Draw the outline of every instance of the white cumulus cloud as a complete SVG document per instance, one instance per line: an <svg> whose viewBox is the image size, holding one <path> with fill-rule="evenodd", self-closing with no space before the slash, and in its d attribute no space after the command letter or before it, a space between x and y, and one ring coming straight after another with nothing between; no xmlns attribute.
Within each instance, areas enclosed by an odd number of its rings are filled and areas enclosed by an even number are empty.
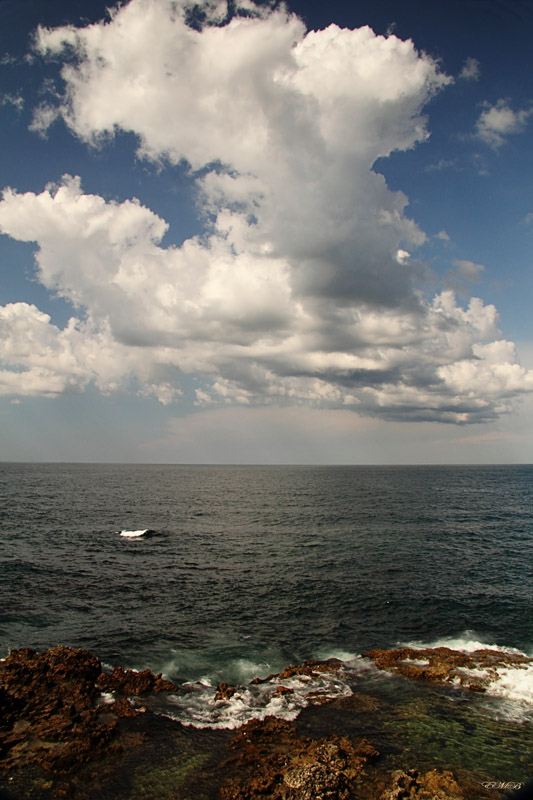
<svg viewBox="0 0 533 800"><path fill-rule="evenodd" d="M533 109L525 109L514 111L506 99L499 99L495 105L486 104L476 124L476 136L490 146L496 149L504 144L508 135L520 133L525 129L529 118L533 113Z"/></svg>
<svg viewBox="0 0 533 800"><path fill-rule="evenodd" d="M204 4L204 26L189 26L185 3L174 0L134 0L114 10L106 23L37 31L36 48L41 54L63 59L64 97L38 109L33 127L41 129L60 114L74 135L92 145L122 129L138 136L140 156L159 163L188 163L207 222L205 236L189 238L180 247L161 245L168 223L139 201L111 202L83 191L81 179L68 176L36 193L7 189L0 204L0 229L13 238L36 243L37 277L46 288L71 301L78 315L62 332L40 310L22 303L4 307L2 391L16 395L82 391L91 380L102 392L131 391L169 404L181 398L180 374L201 376L195 402L202 406L230 405L315 406L402 420L483 421L509 409L514 397L531 389L531 375L518 366L514 352L499 337L496 309L474 297L464 309L449 289L430 299L422 294L427 271L412 254L426 237L406 213L407 197L388 188L384 178L371 169L377 158L416 146L428 136L423 109L429 98L450 82L430 57L394 36L377 36L368 28L306 32L302 22L283 7L262 10L247 0L246 15L235 14L226 24L227 4ZM474 281L481 266L465 261L456 265L462 276Z"/></svg>

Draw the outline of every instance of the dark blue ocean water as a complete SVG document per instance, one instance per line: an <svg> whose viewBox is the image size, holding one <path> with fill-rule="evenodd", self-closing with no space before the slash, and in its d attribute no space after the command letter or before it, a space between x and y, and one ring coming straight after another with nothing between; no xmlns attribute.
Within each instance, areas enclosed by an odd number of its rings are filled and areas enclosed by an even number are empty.
<svg viewBox="0 0 533 800"><path fill-rule="evenodd" d="M361 653L369 649L416 641L431 644L444 639L469 639L533 651L533 466L312 467L1 464L0 469L0 657L14 647L29 646L40 649L59 643L89 648L106 662L165 672L183 680L209 675L233 680L278 669L311 657ZM149 538L125 539L120 530L154 529Z"/></svg>

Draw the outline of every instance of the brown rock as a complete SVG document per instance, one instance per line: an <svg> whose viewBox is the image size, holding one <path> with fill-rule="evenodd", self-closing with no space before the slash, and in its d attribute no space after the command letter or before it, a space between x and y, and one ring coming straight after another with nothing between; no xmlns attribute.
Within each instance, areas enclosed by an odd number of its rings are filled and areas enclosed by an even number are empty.
<svg viewBox="0 0 533 800"><path fill-rule="evenodd" d="M116 716L120 718L125 718L138 716L141 712L137 710L127 698L124 697L110 704L107 708Z"/></svg>
<svg viewBox="0 0 533 800"><path fill-rule="evenodd" d="M152 691L156 693L169 691L174 692L179 688L170 681L162 678L162 673L158 673L155 677L155 681L153 686Z"/></svg>
<svg viewBox="0 0 533 800"><path fill-rule="evenodd" d="M279 697L294 694L294 689L289 688L282 685L278 685L276 689L274 696Z"/></svg>
<svg viewBox="0 0 533 800"><path fill-rule="evenodd" d="M221 789L221 800L255 800L261 798L272 800L347 800L351 795L353 782L360 774L368 760L379 754L365 739L355 742L348 738L334 735L316 740L297 737L294 726L285 721L271 717L261 721L253 721L242 727L231 745L239 752L230 763L236 772L242 775L241 779L230 780Z"/></svg>
<svg viewBox="0 0 533 800"><path fill-rule="evenodd" d="M392 786L382 794L380 800L463 800L464 796L452 773L448 771L441 772L434 770L421 774L416 770L412 769L408 771L398 770L392 773Z"/></svg>
<svg viewBox="0 0 533 800"><path fill-rule="evenodd" d="M36 764L51 772L65 772L97 756L114 736L116 721L101 722L95 701L98 693L94 684L101 670L100 661L86 651L59 646L39 654L28 648L13 651L7 659L0 664L0 707L2 723L0 734L0 770Z"/></svg>
<svg viewBox="0 0 533 800"><path fill-rule="evenodd" d="M325 661L313 660L308 660L300 665L292 665L286 668L282 672L271 674L264 679L256 678L251 681L252 684L260 684L268 682L274 679L280 680L284 680L301 675L313 677L318 673L330 673L338 671L342 667L342 662L334 657Z"/></svg>
<svg viewBox="0 0 533 800"><path fill-rule="evenodd" d="M368 714L383 711L385 705L384 701L372 696L359 692L354 692L353 694L335 699L332 703L333 706L342 709L346 709L356 713Z"/></svg>
<svg viewBox="0 0 533 800"><path fill-rule="evenodd" d="M400 674L411 679L436 683L459 683L463 688L478 692L484 692L488 684L498 678L497 667L507 667L522 668L533 663L533 659L522 655L487 649L481 649L469 654L444 647L421 649L403 648L391 650L372 650L364 656L372 659L378 668ZM469 674L470 670L485 671L485 676L474 673Z"/></svg>
<svg viewBox="0 0 533 800"><path fill-rule="evenodd" d="M99 689L103 691L109 691L127 696L137 696L151 692L172 691L177 691L179 688L169 681L162 679L161 674L155 675L148 669L141 672L133 670L126 670L121 666L117 666L113 668L112 673L101 673L97 682Z"/></svg>
<svg viewBox="0 0 533 800"><path fill-rule="evenodd" d="M218 684L216 692L214 698L215 701L224 700L229 700L235 693L237 691L235 687L223 682Z"/></svg>

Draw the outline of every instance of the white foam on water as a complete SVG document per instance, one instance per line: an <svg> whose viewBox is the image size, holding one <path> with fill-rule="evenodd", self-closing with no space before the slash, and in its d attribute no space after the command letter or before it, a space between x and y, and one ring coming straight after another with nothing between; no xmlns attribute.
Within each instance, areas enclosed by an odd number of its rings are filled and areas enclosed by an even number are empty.
<svg viewBox="0 0 533 800"><path fill-rule="evenodd" d="M430 662L426 660L414 659L403 659L401 663L404 664L419 667L428 667L430 663Z"/></svg>
<svg viewBox="0 0 533 800"><path fill-rule="evenodd" d="M501 707L495 709L496 713L506 718L517 720L526 720L533 721L533 663L523 665L500 667L495 670L496 676L488 685L486 691L487 695L494 698L499 698L502 702Z"/></svg>
<svg viewBox="0 0 533 800"><path fill-rule="evenodd" d="M147 533L149 529L144 529L142 530L123 530L119 532L120 536L127 538L134 539L143 537Z"/></svg>
<svg viewBox="0 0 533 800"><path fill-rule="evenodd" d="M249 659L242 658L232 661L232 674L236 676L237 681L240 683L246 683L258 676L266 676L271 673L272 670L270 664L263 662L261 663L253 661Z"/></svg>
<svg viewBox="0 0 533 800"><path fill-rule="evenodd" d="M522 673L516 669L508 671L499 670L498 676L487 685L485 693L477 695L478 708L490 716L500 719L523 723L528 722L533 722L533 675L531 669ZM460 680L456 679L455 683L460 684Z"/></svg>
<svg viewBox="0 0 533 800"><path fill-rule="evenodd" d="M398 647L408 647L414 649L422 649L444 647L462 652L469 653L484 649L494 650L505 653L524 655L529 655L516 648L508 646L502 646L481 641L473 632L467 631L461 636L455 637L444 637L428 643L419 641L405 642L399 644Z"/></svg>
<svg viewBox="0 0 533 800"><path fill-rule="evenodd" d="M475 679L484 680L490 678L490 672L486 669L481 669L473 668L459 667L454 670L458 675L456 683L460 683L461 679L461 676L467 677L471 679Z"/></svg>
<svg viewBox="0 0 533 800"><path fill-rule="evenodd" d="M336 659L349 664L355 662L361 658L360 654L350 652L340 649L322 649L324 650L319 650L316 656L317 660L324 661L331 659Z"/></svg>
<svg viewBox="0 0 533 800"><path fill-rule="evenodd" d="M470 668L463 667L456 670L459 675L453 682L460 686L462 676L482 682L485 687L485 697L498 698L503 702L498 705L491 704L488 710L498 716L516 720L533 720L533 662L525 663L494 665L487 668L482 666ZM430 643L412 642L400 645L414 649L445 647L472 655L479 650L492 650L505 654L532 657L517 648L492 644L480 640L468 630L463 636L452 638L444 638Z"/></svg>
<svg viewBox="0 0 533 800"><path fill-rule="evenodd" d="M107 705L113 703L115 700L114 694L110 692L101 692L98 701L98 705Z"/></svg>
<svg viewBox="0 0 533 800"><path fill-rule="evenodd" d="M508 697L532 704L533 704L533 663L520 668L500 668L498 671L499 680L491 684L490 689L490 693L496 696Z"/></svg>
<svg viewBox="0 0 533 800"><path fill-rule="evenodd" d="M235 693L228 700L215 700L213 687L203 682L188 685L188 692L182 695L172 695L167 699L173 710L167 710L167 716L179 720L182 724L199 728L236 729L252 720L261 720L268 716L273 716L290 721L295 719L309 703L349 696L353 693L346 680L346 675L340 670L334 673L315 673L312 677L304 675L282 680L272 679L264 683L253 684L237 687ZM289 690L285 693L278 693L278 687Z"/></svg>

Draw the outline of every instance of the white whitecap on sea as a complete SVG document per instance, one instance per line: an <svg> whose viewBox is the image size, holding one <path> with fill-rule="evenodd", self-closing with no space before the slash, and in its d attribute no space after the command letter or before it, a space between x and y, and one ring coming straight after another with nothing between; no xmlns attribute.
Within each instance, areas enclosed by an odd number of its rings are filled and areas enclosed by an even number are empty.
<svg viewBox="0 0 533 800"><path fill-rule="evenodd" d="M282 680L273 679L267 682L238 687L230 698L222 700L214 700L214 687L205 683L189 684L190 691L183 695L175 695L168 698L173 710L166 713L170 718L177 719L184 725L198 728L237 729L250 720L261 720L268 716L275 716L289 721L294 720L309 703L325 698L332 699L351 695L352 691L341 671L337 673L316 673L312 678L304 675Z"/></svg>

